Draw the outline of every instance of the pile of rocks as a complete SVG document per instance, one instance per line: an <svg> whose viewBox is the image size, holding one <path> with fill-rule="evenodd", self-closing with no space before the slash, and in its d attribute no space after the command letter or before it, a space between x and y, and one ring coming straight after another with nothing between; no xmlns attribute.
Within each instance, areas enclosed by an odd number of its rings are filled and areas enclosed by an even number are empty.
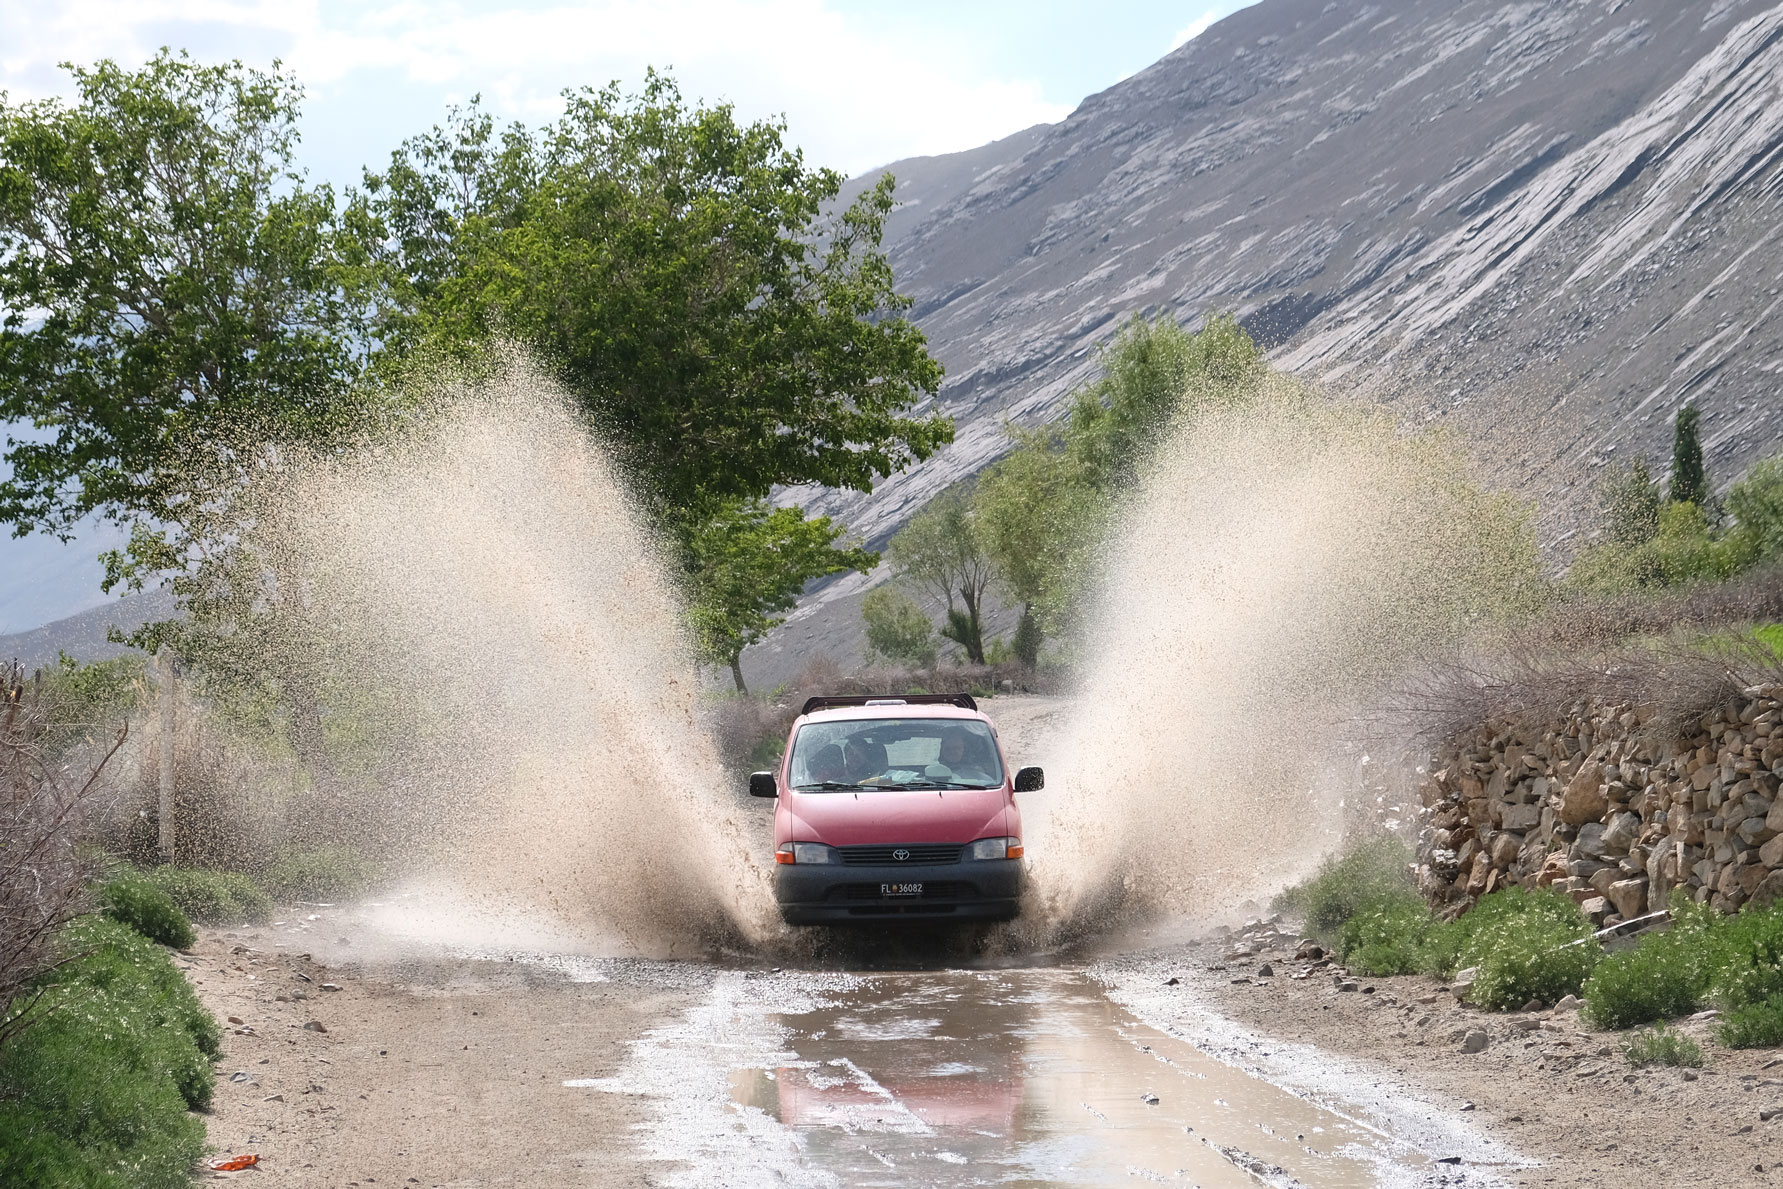
<svg viewBox="0 0 1783 1189"><path fill-rule="evenodd" d="M1417 851L1419 888L1433 904L1457 911L1491 891L1507 886L1552 887L1573 897L1596 923L1607 926L1665 906L1679 895L1729 911L1749 902L1766 902L1783 893L1783 802L1776 798L1783 772L1783 683L1748 687L1679 732L1659 730L1654 706L1577 704L1563 718L1539 723L1502 716L1455 740L1437 756L1421 786L1422 818Z"/></svg>

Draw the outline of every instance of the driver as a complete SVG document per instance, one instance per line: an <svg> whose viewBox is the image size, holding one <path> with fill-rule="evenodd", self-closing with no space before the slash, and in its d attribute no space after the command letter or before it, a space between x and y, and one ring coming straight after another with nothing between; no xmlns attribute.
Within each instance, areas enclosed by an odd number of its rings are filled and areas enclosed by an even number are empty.
<svg viewBox="0 0 1783 1189"><path fill-rule="evenodd" d="M845 767L848 781L858 784L883 774L886 765L885 752L882 746L866 740L849 739L844 745Z"/></svg>
<svg viewBox="0 0 1783 1189"><path fill-rule="evenodd" d="M941 737L937 761L926 768L926 775L933 779L972 784L990 784L992 779L981 763L971 742L964 733L956 730L946 733Z"/></svg>

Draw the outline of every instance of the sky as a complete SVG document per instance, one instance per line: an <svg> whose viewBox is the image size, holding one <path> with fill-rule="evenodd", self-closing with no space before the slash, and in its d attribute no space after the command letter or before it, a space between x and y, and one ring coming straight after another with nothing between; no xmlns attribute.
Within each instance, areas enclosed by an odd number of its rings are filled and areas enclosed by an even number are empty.
<svg viewBox="0 0 1783 1189"><path fill-rule="evenodd" d="M489 0L479 3L421 3L398 0L0 0L0 90L9 104L71 95L62 62L139 64L165 44L207 62L234 59L265 69L277 58L305 86L300 163L314 180L353 185L365 166L380 167L403 140L436 124L450 106L478 95L496 117L538 124L555 116L565 88L639 83L647 66L671 70L687 98L731 102L746 120L782 116L809 163L856 174L902 158L970 149L1035 124L1061 120L1084 98L1142 69L1249 0L843 0ZM67 546L42 537L0 538L0 634L23 630L103 602L95 554L118 543L116 532L97 527Z"/></svg>

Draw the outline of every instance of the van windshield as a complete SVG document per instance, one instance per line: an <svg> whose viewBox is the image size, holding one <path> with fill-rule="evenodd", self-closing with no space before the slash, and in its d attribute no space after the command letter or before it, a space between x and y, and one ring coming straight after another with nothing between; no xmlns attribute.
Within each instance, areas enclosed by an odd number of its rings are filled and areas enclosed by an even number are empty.
<svg viewBox="0 0 1783 1189"><path fill-rule="evenodd" d="M793 743L790 783L797 789L831 791L924 788L987 788L1002 785L1005 771L990 731L984 723L975 720L902 718L811 723L801 727Z"/></svg>

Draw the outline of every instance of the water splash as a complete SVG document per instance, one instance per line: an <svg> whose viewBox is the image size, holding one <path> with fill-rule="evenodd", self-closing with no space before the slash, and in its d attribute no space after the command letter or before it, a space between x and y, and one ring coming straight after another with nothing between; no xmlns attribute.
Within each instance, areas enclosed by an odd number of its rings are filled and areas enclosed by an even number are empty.
<svg viewBox="0 0 1783 1189"><path fill-rule="evenodd" d="M307 464L281 485L261 533L288 612L307 621L284 635L340 676L325 691L335 752L373 756L375 779L362 782L360 813L398 861L491 912L545 910L602 938L659 953L712 937L748 941L768 931L766 878L733 814L734 796L700 717L699 686L664 557L632 506L613 467L559 391L517 358L494 381L450 390L424 422L376 451Z"/></svg>
<svg viewBox="0 0 1783 1189"><path fill-rule="evenodd" d="M1410 659L1516 600L1533 564L1533 548L1513 507L1474 488L1454 443L1400 434L1385 417L1291 390L1189 423L1160 451L1109 550L1074 722L1052 761L1053 791L1026 811L1037 889L1031 944L1079 934L1126 909L1214 915L1282 887L1307 870L1342 832L1343 804L1357 760L1344 749L1355 712Z"/></svg>

